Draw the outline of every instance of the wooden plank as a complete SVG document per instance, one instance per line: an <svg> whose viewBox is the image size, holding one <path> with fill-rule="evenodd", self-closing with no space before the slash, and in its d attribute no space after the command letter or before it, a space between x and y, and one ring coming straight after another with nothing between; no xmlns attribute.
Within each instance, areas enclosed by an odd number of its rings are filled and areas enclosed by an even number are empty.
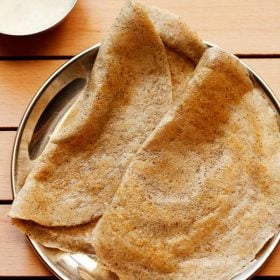
<svg viewBox="0 0 280 280"><path fill-rule="evenodd" d="M255 71L258 75L262 77L263 79L273 91L275 93L279 100L280 100L280 81L279 77L280 73L280 59L242 59L243 63L244 62Z"/></svg>
<svg viewBox="0 0 280 280"><path fill-rule="evenodd" d="M34 253L31 248L23 234L10 224L10 220L6 215L9 209L10 205L0 205L0 264L1 262L0 276L41 276L50 275L50 272L46 270ZM271 276L280 275L280 268L279 264L280 260L280 244L276 250L260 272L257 274L263 276Z"/></svg>
<svg viewBox="0 0 280 280"><path fill-rule="evenodd" d="M144 0L144 2L168 9L177 14L196 31L198 32L203 39L208 40L234 53L244 54L261 53L271 54L280 53L280 19L279 15L280 5L280 1L276 0L263 1L255 0L233 0L229 1L213 0L209 1L205 0L182 0L178 1L162 0ZM91 0L79 0L75 8L66 20L58 27L46 33L24 38L9 37L4 35L0 36L0 56L53 55L74 55L86 48L100 41L118 13L125 0L120 1L110 0L97 1Z"/></svg>
<svg viewBox="0 0 280 280"><path fill-rule="evenodd" d="M278 245L278 246L273 253L267 262L258 274L260 276L280 276L280 245Z"/></svg>
<svg viewBox="0 0 280 280"><path fill-rule="evenodd" d="M0 268L0 277L3 276L47 276L52 274L46 269L37 256L36 256L24 235L15 227L10 224L10 220L6 215L10 207L9 205L0 205Z"/></svg>
<svg viewBox="0 0 280 280"><path fill-rule="evenodd" d="M0 61L0 73L4 73L0 77L0 127L17 126L27 105L40 85L63 61L45 60L40 61ZM11 200L12 196L10 186L10 166L11 150L14 137L14 132L0 132L0 144L3 149L0 158L0 166L4 166L0 170L0 200ZM280 81L279 77L280 59L245 59L242 60L255 70L271 87L279 98L280 100ZM34 73L34 75L30 75L29 73Z"/></svg>
<svg viewBox="0 0 280 280"><path fill-rule="evenodd" d="M0 127L17 127L25 109L29 102L40 86L49 76L52 72L60 66L65 61L59 60L41 60L31 61L0 61ZM280 98L280 78L279 80L280 59L245 59L244 61L250 66L258 72L276 93Z"/></svg>
<svg viewBox="0 0 280 280"><path fill-rule="evenodd" d="M28 61L22 60L20 61L0 61L0 127L17 127L20 121L24 111L28 103L42 84L59 66L63 64L65 60L40 60Z"/></svg>
<svg viewBox="0 0 280 280"><path fill-rule="evenodd" d="M0 134L0 145L1 149L0 164L0 200L12 200L11 183L10 168L12 149L14 139L16 132L12 131L1 131Z"/></svg>
<svg viewBox="0 0 280 280"><path fill-rule="evenodd" d="M6 127L17 126L19 122L24 110L34 94L39 87L48 77L51 73L61 65L65 61L59 60L40 60L38 61L0 61L0 74L1 72L0 81L0 127ZM278 94L280 90L280 80L278 79L280 66L280 59L244 59L243 61L257 71L272 88Z"/></svg>

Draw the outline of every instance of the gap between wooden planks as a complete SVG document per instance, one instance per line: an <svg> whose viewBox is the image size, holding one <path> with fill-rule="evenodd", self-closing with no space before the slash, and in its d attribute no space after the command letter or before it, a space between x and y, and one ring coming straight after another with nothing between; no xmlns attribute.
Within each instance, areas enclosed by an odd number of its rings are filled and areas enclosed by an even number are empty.
<svg viewBox="0 0 280 280"><path fill-rule="evenodd" d="M172 12L177 14L195 31L204 39L216 44L224 49L233 53L246 54L280 54L280 19L279 15L280 5L280 0L270 0L266 1L254 0L233 0L229 1L213 0L209 1L205 0L178 0L174 1L166 0L142 0L148 4L152 4L162 8L168 9ZM23 38L4 36L0 36L0 56L36 56L40 55L49 56L57 56L74 55L86 48L99 42L119 12L125 1L107 0L98 1L90 0L79 0L77 4L67 19L60 25L56 28L45 33L30 37Z"/></svg>

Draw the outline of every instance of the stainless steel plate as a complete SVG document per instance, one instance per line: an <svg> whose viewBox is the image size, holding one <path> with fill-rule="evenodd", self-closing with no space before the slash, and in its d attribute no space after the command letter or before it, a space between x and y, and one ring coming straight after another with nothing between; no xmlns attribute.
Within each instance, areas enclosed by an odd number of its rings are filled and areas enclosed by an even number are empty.
<svg viewBox="0 0 280 280"><path fill-rule="evenodd" d="M49 136L65 113L67 112L87 82L94 61L100 45L95 45L74 57L57 70L42 86L36 94L27 108L18 129L13 150L12 163L12 188L15 197L23 183L26 175L32 166L32 162L40 155L49 139ZM31 244L39 256L45 264L55 275L61 279L92 279L96 280L117 279L116 275L105 270L100 267L95 256L91 256L82 254L64 253L57 250L45 248L33 240L29 239ZM252 262L249 267L233 278L235 280L248 279L254 275L261 267L276 247L280 238L280 231L270 239ZM255 72L245 65L248 69L252 78L264 91L271 100L278 112L280 112L280 104L271 90L266 84ZM212 46L208 42L208 46Z"/></svg>

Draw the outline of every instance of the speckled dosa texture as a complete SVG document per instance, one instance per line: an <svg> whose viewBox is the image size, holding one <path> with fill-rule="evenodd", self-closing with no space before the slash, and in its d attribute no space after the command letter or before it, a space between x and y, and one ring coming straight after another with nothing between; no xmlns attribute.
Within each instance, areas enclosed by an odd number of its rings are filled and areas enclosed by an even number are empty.
<svg viewBox="0 0 280 280"><path fill-rule="evenodd" d="M178 279L229 279L247 266L270 237L279 230L280 204L280 146L278 116L267 97L251 80L247 71L236 58L216 48L207 49L200 39L185 26L178 17L167 12L131 0L123 9L103 41L92 72L89 84L53 136L42 155L36 161L15 201L9 214L13 219L13 223L34 239L46 246L74 252L96 253L101 264L118 275L121 280Z"/></svg>
<svg viewBox="0 0 280 280"><path fill-rule="evenodd" d="M279 230L280 201L280 145L278 117L264 93L254 87L246 71L237 59L216 48L211 48L205 52L188 84L183 101L168 112L154 131L144 143L126 171L122 183L109 206L95 228L93 240L100 262L119 276L121 280L142 279L230 279L242 269L246 267L270 237Z"/></svg>
<svg viewBox="0 0 280 280"><path fill-rule="evenodd" d="M172 105L178 103L181 99L186 85L206 47L204 43L182 23L178 17L167 12L132 1L127 3L103 40L93 68L89 84L55 133L43 153L36 161L22 188L18 194L9 213L18 227L34 239L47 246L73 251L92 252L88 238L98 219L103 213L121 182L123 175L138 149Z"/></svg>

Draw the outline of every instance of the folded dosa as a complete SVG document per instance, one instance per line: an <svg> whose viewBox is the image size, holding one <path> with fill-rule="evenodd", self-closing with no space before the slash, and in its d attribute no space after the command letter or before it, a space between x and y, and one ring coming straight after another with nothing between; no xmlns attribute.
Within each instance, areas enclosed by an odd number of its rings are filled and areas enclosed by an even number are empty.
<svg viewBox="0 0 280 280"><path fill-rule="evenodd" d="M32 239L37 241L46 247L59 249L63 251L70 252L78 252L88 254L94 254L95 250L92 243L92 231L96 224L96 220L89 223L77 226L59 227L48 227L40 225L34 222L20 219L13 219L12 223L19 228Z"/></svg>
<svg viewBox="0 0 280 280"><path fill-rule="evenodd" d="M9 214L13 218L13 223L34 239L46 246L75 251L91 252L87 237L95 225L96 221L110 202L130 161L139 147L171 106L180 100L184 88L206 46L203 42L182 23L179 18L167 12L132 1L124 7L101 45L92 73L91 81L47 146L44 152L36 161L23 187L17 196ZM173 29L180 31L172 36L165 35ZM169 21L169 29L161 24ZM153 14L158 15L154 19Z"/></svg>
<svg viewBox="0 0 280 280"><path fill-rule="evenodd" d="M280 146L278 116L263 93L254 87L246 71L237 59L216 48L210 48L205 52L188 84L184 100L177 106L168 112L154 131L147 139L126 171L122 183L109 206L95 228L93 241L99 261L123 279L229 279L249 264L268 239L279 229L280 198Z"/></svg>

